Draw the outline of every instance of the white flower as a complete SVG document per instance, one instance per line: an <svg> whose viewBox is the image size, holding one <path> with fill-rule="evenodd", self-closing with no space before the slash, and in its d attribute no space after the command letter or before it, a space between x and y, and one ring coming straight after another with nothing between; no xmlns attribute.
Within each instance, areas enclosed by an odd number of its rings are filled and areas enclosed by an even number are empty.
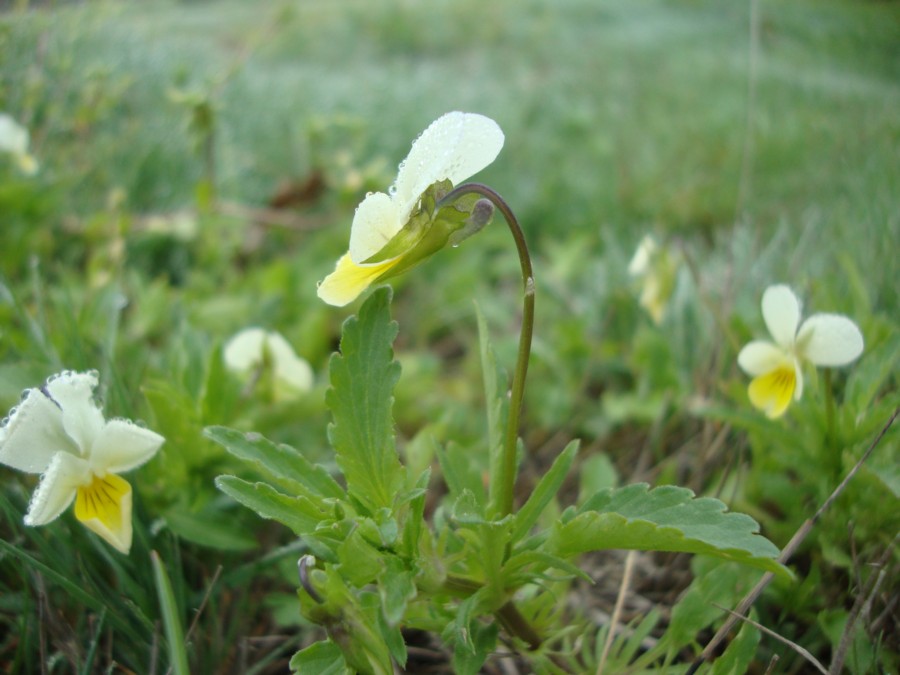
<svg viewBox="0 0 900 675"><path fill-rule="evenodd" d="M659 247L653 237L648 234L643 237L628 267L629 274L641 280L642 288L639 303L648 313L656 324L661 324L666 304L674 291L677 268L676 261L667 249Z"/></svg>
<svg viewBox="0 0 900 675"><path fill-rule="evenodd" d="M276 332L271 332L255 327L242 330L230 339L224 348L223 355L226 366L232 371L245 376L268 365L274 378L276 398L283 398L287 395L311 390L313 383L313 371L308 362L297 356L292 347L283 336Z"/></svg>
<svg viewBox="0 0 900 675"><path fill-rule="evenodd" d="M484 116L472 113L450 112L437 119L416 139L406 159L400 164L396 180L388 193L370 193L357 208L351 227L349 250L337 263L335 271L320 283L318 296L331 305L344 306L353 300L374 281L390 276L393 268L409 266L400 264L418 242L411 241L395 254L383 259L377 259L379 254L407 224L419 206L422 195L434 183L448 179L454 186L487 166L495 159L503 146L504 136L496 122Z"/></svg>
<svg viewBox="0 0 900 675"><path fill-rule="evenodd" d="M22 172L28 175L36 174L38 167L37 161L28 153L29 139L29 131L17 123L12 117L5 113L0 113L0 151L8 153L13 156Z"/></svg>
<svg viewBox="0 0 900 675"><path fill-rule="evenodd" d="M27 389L20 404L12 410L0 429L0 463L25 472L42 474L24 519L26 526L38 526L54 521L74 500L76 518L118 550L127 554L132 542L132 492L130 484L118 475L144 464L157 452L164 440L159 434L122 419L105 420L93 397L93 391L98 384L96 372L80 373L66 371L49 379L42 388Z"/></svg>
<svg viewBox="0 0 900 675"><path fill-rule="evenodd" d="M792 398L799 401L803 390L802 361L808 361L817 366L840 366L848 364L860 356L864 347L863 337L857 325L847 317L835 314L815 314L800 324L801 310L800 302L787 285L773 285L765 290L762 300L763 317L774 342L757 340L746 345L738 355L738 363L745 372L754 377L749 386L749 396L752 404L765 412L771 419L784 414Z"/></svg>

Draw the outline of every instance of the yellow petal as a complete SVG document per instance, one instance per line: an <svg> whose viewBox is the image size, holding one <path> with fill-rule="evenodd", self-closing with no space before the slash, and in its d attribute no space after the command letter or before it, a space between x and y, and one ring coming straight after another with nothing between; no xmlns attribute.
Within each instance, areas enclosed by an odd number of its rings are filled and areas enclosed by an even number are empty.
<svg viewBox="0 0 900 675"><path fill-rule="evenodd" d="M370 265L356 265L347 253L338 260L335 270L322 281L318 288L318 296L327 303L336 306L343 306L353 301L370 285L391 268L398 264L402 258L397 258L381 263Z"/></svg>
<svg viewBox="0 0 900 675"><path fill-rule="evenodd" d="M91 483L78 488L75 503L75 516L85 526L103 538L120 552L127 554L130 549L132 538L132 491L129 483L115 474L108 474L102 477L94 476Z"/></svg>
<svg viewBox="0 0 900 675"><path fill-rule="evenodd" d="M771 371L754 378L749 385L749 397L752 404L757 408L766 412L768 417L773 418L781 416L786 410L790 402L796 386L796 373L794 368L789 365L782 365Z"/></svg>

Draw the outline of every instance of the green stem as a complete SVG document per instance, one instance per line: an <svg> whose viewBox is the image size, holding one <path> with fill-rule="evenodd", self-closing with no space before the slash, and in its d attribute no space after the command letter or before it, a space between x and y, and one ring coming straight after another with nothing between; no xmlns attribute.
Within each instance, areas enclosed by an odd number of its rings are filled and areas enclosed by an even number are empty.
<svg viewBox="0 0 900 675"><path fill-rule="evenodd" d="M480 183L468 183L457 187L440 200L438 208L442 205L451 203L461 196L472 193L479 194L490 201L503 215L514 239L519 257L523 282L523 313L517 360L512 383L506 433L504 442L502 462L502 473L495 502L500 518L513 512L515 485L517 470L516 460L519 423L531 348L534 320L535 284L531 261L524 234L514 214L508 205L497 192Z"/></svg>
<svg viewBox="0 0 900 675"><path fill-rule="evenodd" d="M839 448L837 440L835 414L835 404L832 383L832 372L830 368L825 368L823 380L825 403L826 429L825 443L826 461L828 466L832 467L832 473L839 479L842 468L841 448Z"/></svg>
<svg viewBox="0 0 900 675"><path fill-rule="evenodd" d="M503 604L495 613L498 620L503 627L509 634L514 635L527 643L532 650L538 649L543 642L541 637L516 607L511 600ZM445 590L457 596L468 597L482 588L481 584L464 578L451 575L446 578L444 585Z"/></svg>

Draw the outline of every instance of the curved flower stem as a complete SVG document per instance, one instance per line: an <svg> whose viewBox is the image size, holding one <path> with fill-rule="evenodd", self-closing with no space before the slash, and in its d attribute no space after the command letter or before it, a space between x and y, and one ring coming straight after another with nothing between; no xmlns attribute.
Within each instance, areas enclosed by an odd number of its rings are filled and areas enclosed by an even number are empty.
<svg viewBox="0 0 900 675"><path fill-rule="evenodd" d="M517 471L516 460L519 422L530 355L534 321L535 285L530 256L521 227L511 209L498 193L485 185L478 183L467 183L457 187L440 200L439 206L451 203L463 195L475 193L487 199L502 213L513 236L519 257L523 281L523 313L517 360L512 383L508 419L503 451L502 474L495 501L500 518L513 512L514 502L514 489Z"/></svg>

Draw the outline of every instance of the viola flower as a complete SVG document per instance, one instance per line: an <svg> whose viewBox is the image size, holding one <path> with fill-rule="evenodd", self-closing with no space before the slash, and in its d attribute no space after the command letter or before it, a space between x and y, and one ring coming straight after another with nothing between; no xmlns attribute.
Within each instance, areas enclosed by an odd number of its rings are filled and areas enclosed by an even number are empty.
<svg viewBox="0 0 900 675"><path fill-rule="evenodd" d="M434 213L436 197L442 196L434 187L447 180L452 187L486 167L495 159L503 145L504 136L496 122L484 116L472 113L450 112L437 119L414 142L407 158L400 164L396 180L387 193L370 193L357 208L352 223L348 253L338 260L335 270L318 285L318 296L328 304L342 306L354 300L371 284L403 272L446 245L452 234L465 226L470 213L466 212L464 217L444 213L448 208Z"/></svg>
<svg viewBox="0 0 900 675"><path fill-rule="evenodd" d="M223 358L227 368L233 372L245 377L258 370L268 367L273 379L273 392L276 399L288 398L297 393L308 391L313 387L313 371L308 362L298 356L285 338L280 333L267 331L257 327L242 330L230 339L224 347Z"/></svg>
<svg viewBox="0 0 900 675"><path fill-rule="evenodd" d="M38 163L28 151L29 141L29 131L19 124L9 115L5 113L0 113L0 151L11 154L22 172L30 176L38 171Z"/></svg>
<svg viewBox="0 0 900 675"><path fill-rule="evenodd" d="M659 247L653 237L648 234L643 237L628 267L629 274L641 281L642 287L639 303L648 313L656 325L661 324L664 315L666 304L674 291L677 268L677 264L675 259L666 248Z"/></svg>
<svg viewBox="0 0 900 675"><path fill-rule="evenodd" d="M817 366L842 366L854 361L863 351L863 336L855 323L843 315L831 314L815 314L800 324L801 310L800 301L787 285L773 285L766 289L762 298L762 311L764 320L774 342L755 340L746 345L738 355L738 363L743 370L754 378L749 385L749 397L752 404L772 418L782 416L792 400L800 400L803 390L802 361L808 361Z"/></svg>
<svg viewBox="0 0 900 675"><path fill-rule="evenodd" d="M122 419L105 420L93 397L93 392L98 383L96 372L79 373L67 371L50 378L43 387L26 390L21 403L12 410L0 427L0 463L25 472L42 474L23 521L28 526L44 525L54 520L74 501L75 518L122 553L128 553L132 540L132 490L130 484L117 474L136 468L151 459L165 440L159 434Z"/></svg>

